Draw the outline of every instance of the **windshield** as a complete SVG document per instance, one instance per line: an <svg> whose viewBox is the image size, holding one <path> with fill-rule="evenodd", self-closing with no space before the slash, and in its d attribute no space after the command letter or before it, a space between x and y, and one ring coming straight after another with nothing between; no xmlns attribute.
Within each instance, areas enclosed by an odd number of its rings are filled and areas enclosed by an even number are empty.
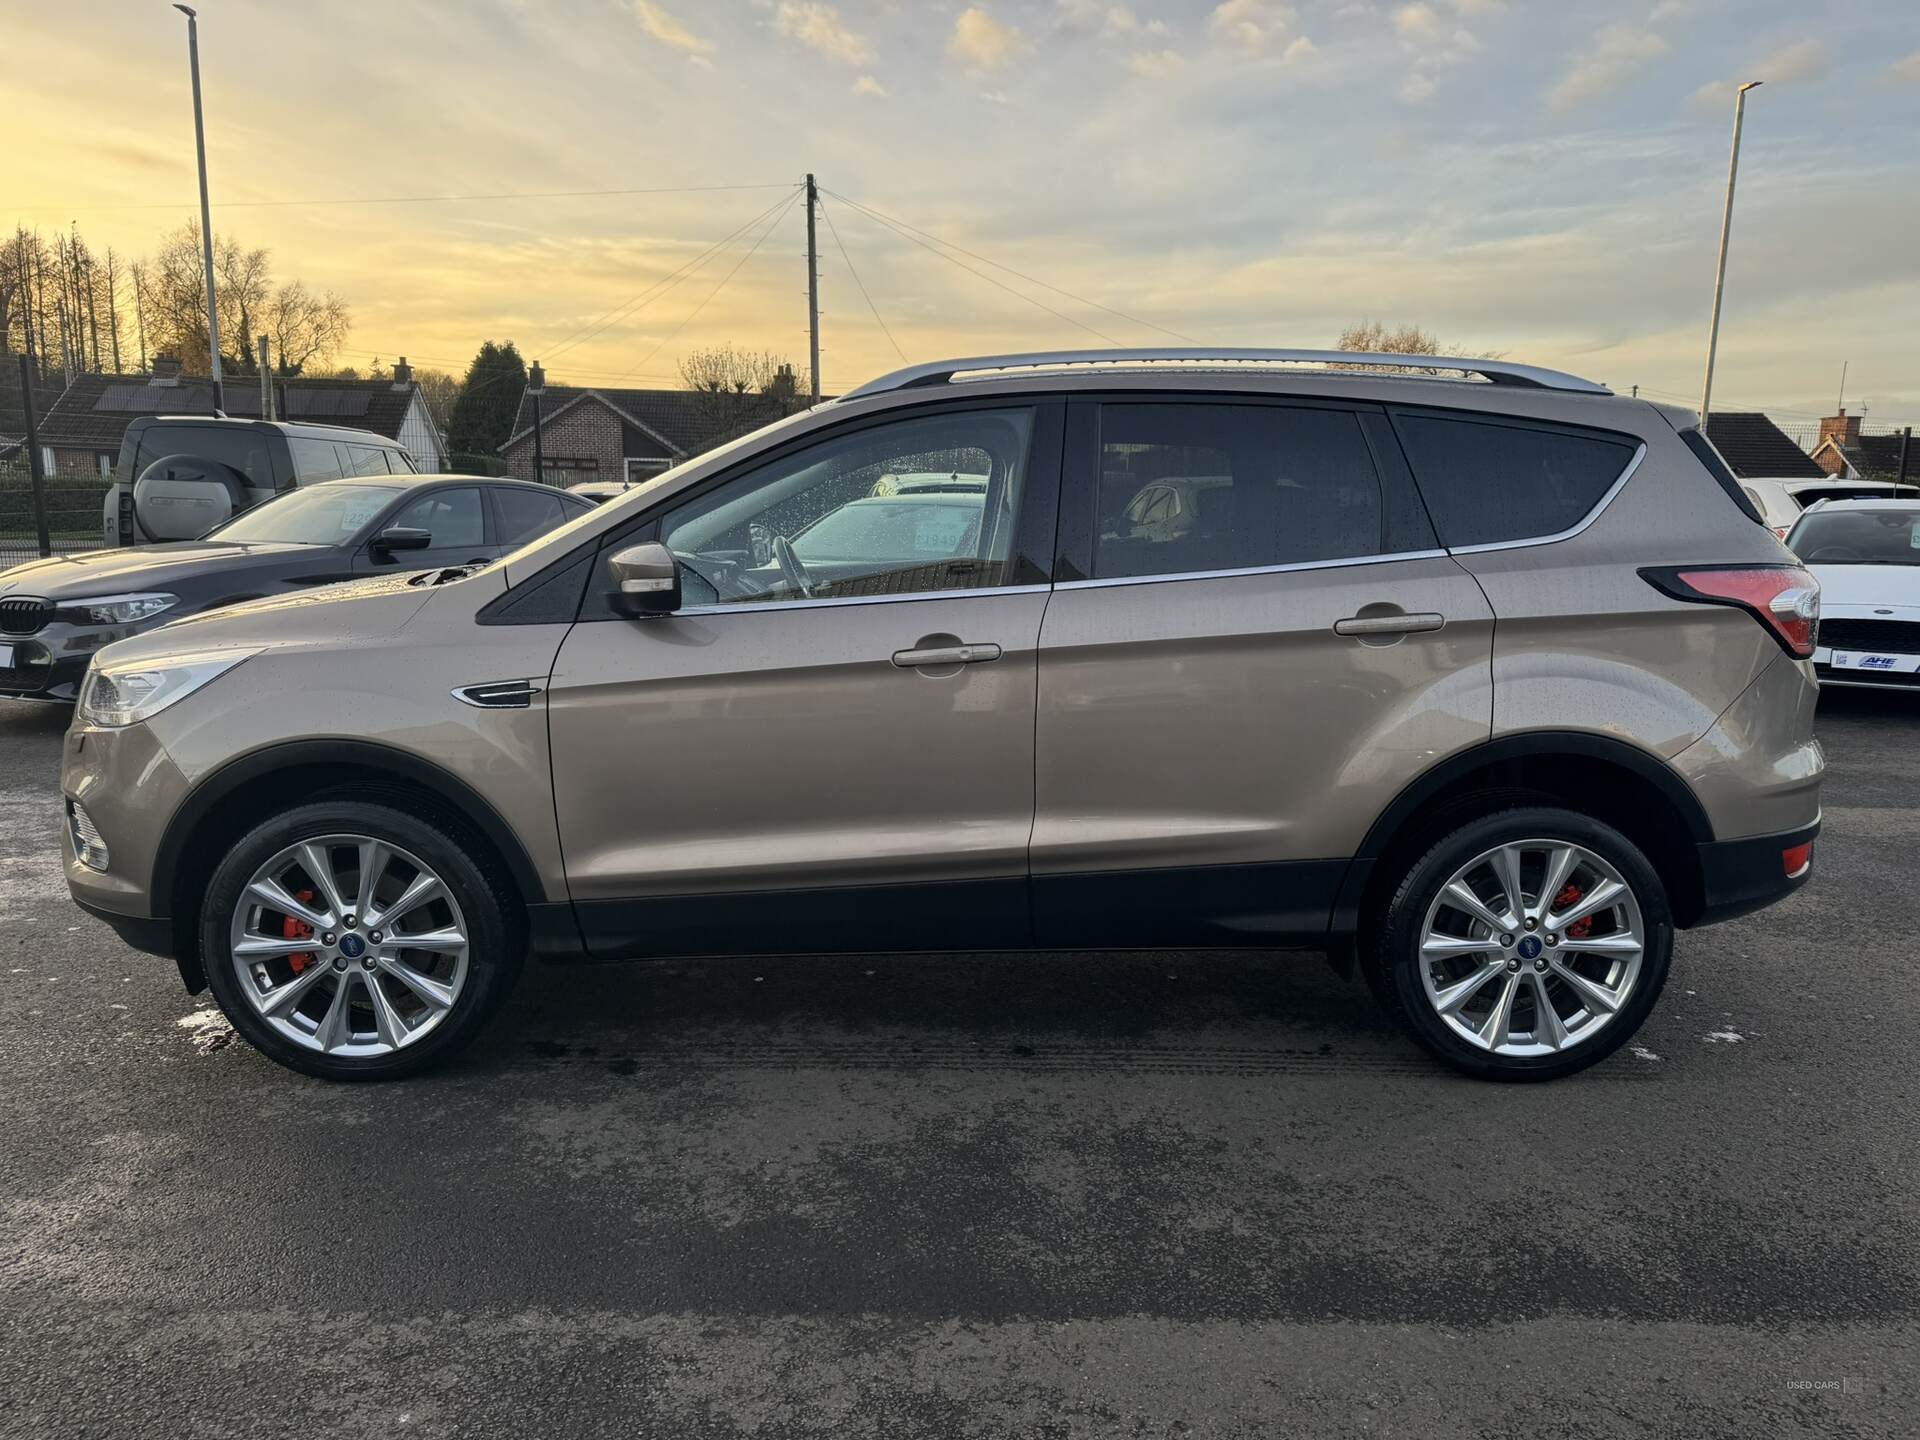
<svg viewBox="0 0 1920 1440"><path fill-rule="evenodd" d="M228 543L287 543L334 546L352 538L378 516L393 498L394 492L389 486L357 485L336 481L286 492L248 510L209 533L206 539Z"/></svg>
<svg viewBox="0 0 1920 1440"><path fill-rule="evenodd" d="M1824 510L1804 515L1787 539L1789 547L1808 564L1859 564L1920 566L1920 505L1866 510Z"/></svg>

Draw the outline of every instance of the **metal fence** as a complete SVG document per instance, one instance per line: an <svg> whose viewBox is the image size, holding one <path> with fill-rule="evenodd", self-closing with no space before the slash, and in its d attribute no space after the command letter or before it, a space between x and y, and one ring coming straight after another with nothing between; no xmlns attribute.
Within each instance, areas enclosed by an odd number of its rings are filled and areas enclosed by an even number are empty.
<svg viewBox="0 0 1920 1440"><path fill-rule="evenodd" d="M103 547L103 519L107 481L53 477L46 482L47 516L53 554L66 554ZM0 570L37 557L39 552L30 474L23 457L17 461L0 462Z"/></svg>

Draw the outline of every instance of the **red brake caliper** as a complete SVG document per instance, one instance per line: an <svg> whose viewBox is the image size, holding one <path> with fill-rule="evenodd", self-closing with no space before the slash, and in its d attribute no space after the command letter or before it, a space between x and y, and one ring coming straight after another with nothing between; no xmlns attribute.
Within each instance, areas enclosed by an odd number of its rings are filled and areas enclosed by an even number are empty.
<svg viewBox="0 0 1920 1440"><path fill-rule="evenodd" d="M1577 885L1569 882L1554 900L1553 909L1557 911L1563 910L1579 901L1585 892ZM1594 920L1594 916L1587 916L1569 926L1566 932L1567 937L1574 940L1582 940L1590 937Z"/></svg>
<svg viewBox="0 0 1920 1440"><path fill-rule="evenodd" d="M309 939L313 934L312 926L287 915L283 920L283 935L289 939ZM299 975L307 965L314 963L315 957L312 952L295 952L287 956L292 973ZM303 904L311 904L314 899L314 892L308 888L294 892L294 898Z"/></svg>

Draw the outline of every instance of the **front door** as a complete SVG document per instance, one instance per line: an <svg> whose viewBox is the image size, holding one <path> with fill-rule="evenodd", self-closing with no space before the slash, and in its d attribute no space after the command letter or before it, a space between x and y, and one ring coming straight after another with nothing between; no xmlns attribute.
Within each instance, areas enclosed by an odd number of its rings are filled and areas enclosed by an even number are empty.
<svg viewBox="0 0 1920 1440"><path fill-rule="evenodd" d="M584 614L561 647L548 690L556 804L572 897L591 951L602 956L1020 945L1029 938L1025 868L1032 825L1036 651L1048 594L1045 580L1057 494L1060 406L967 407L837 431L698 488L601 549ZM604 601L606 555L632 539L657 534L683 565L683 610L642 622L613 616Z"/></svg>
<svg viewBox="0 0 1920 1440"><path fill-rule="evenodd" d="M390 556L377 553L370 546L364 547L354 566L360 573L379 574L486 563L499 555L501 549L491 538L488 518L480 489L472 486L435 489L397 510L383 523L382 529L404 528L427 531L432 539L427 549L396 551Z"/></svg>
<svg viewBox="0 0 1920 1440"><path fill-rule="evenodd" d="M1282 946L1317 942L1352 854L1387 801L1433 762L1491 735L1491 612L1475 582L1439 547L1382 415L1372 407L1244 399L1165 399L1075 403L1070 424L1062 529L1063 573L1042 630L1037 741L1037 813L1032 855L1035 921L1042 944Z"/></svg>

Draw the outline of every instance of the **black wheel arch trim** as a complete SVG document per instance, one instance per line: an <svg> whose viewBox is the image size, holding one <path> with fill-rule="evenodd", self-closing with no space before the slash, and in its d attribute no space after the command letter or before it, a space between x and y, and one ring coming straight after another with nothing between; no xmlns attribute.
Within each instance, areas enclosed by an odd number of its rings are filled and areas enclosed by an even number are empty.
<svg viewBox="0 0 1920 1440"><path fill-rule="evenodd" d="M1627 742L1589 732L1542 730L1507 735L1471 747L1442 759L1408 784L1377 817L1350 863L1333 905L1329 926L1333 967L1342 974L1352 971L1353 939L1359 932L1361 903L1380 860L1396 835L1428 802L1473 772L1506 762L1556 755L1569 755L1614 764L1651 784L1670 803L1686 825L1690 842L1696 846L1710 845L1716 838L1704 808L1680 775L1656 755Z"/></svg>
<svg viewBox="0 0 1920 1440"><path fill-rule="evenodd" d="M154 906L170 908L184 842L206 816L242 786L282 770L309 765L344 765L381 772L434 791L480 831L499 853L526 905L543 903L548 899L528 851L505 819L486 799L452 772L405 751L373 741L354 739L316 739L284 742L249 753L222 766L193 789L166 826L157 852L150 892Z"/></svg>

